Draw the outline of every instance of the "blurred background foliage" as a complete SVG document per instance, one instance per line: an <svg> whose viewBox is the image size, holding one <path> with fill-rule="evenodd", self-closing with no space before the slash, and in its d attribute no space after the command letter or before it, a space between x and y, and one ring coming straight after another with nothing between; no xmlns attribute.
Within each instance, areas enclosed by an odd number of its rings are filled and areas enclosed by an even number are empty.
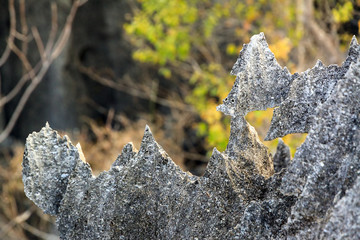
<svg viewBox="0 0 360 240"><path fill-rule="evenodd" d="M262 0L258 1L250 0L243 1L229 0L222 1L202 0L139 0L138 8L134 9L132 16L124 28L136 50L132 54L137 61L150 63L157 66L158 73L166 78L181 77L188 79L193 89L186 95L186 102L194 106L200 115L201 121L195 124L198 134L205 137L208 150L215 146L220 150L225 150L229 134L229 119L225 117L214 109L227 95L234 81L234 77L229 75L229 71L244 43L248 43L251 36L260 32L264 32L270 47L280 64L288 67L292 73L303 70L305 66L294 56L302 38L306 37L304 30L305 23L299 21L302 14L299 1L279 0L266 1ZM319 1L314 1L315 9L314 19L328 21L334 29L339 30L341 25L352 20L355 6L359 7L359 2L345 1ZM267 130L272 114L272 110L249 113L246 118L258 131L262 140ZM298 146L304 141L305 135L294 134L284 138L285 143L289 145L293 154ZM348 44L351 38L351 33L342 32L339 36L343 50L347 49ZM264 143L272 150L276 148L277 140Z"/></svg>
<svg viewBox="0 0 360 240"><path fill-rule="evenodd" d="M25 137L32 131L37 130L48 121L54 129L62 129L61 135L68 134L74 143L80 142L84 153L95 174L108 169L126 143L132 141L138 149L145 124L149 124L157 140L181 168L197 175L203 174L212 147L225 150L230 132L230 119L216 110L216 106L226 97L236 78L229 73L244 43L248 43L252 35L264 32L269 45L281 66L286 66L292 73L303 71L314 65L318 58L326 64L339 63L343 61L352 36L359 36L360 16L360 0L269 0L123 0L91 0L79 9L74 21L71 38L64 55L60 55L49 71L48 77L29 100L12 133L6 141L0 144L0 239L58 239L53 218L45 215L24 196L21 178L21 165ZM26 7L16 13L27 12L26 17L18 20L19 30L17 44L25 36L29 36L29 43L35 41L24 21L27 16L29 24L34 22L39 24L39 34L47 40L49 24L39 12L49 15L49 0L15 0L16 5L26 2ZM23 66L10 55L8 63L0 67L0 99L8 92L6 84L14 85L15 73L23 73ZM273 110L249 112L246 118L257 130L262 141L268 130ZM8 3L14 0L0 0L0 54L5 50L9 25ZM16 98L4 106L0 106L0 129L9 121L14 109L12 102L18 103ZM305 139L306 134L291 134L282 139L290 146L292 155ZM64 20L71 0L58 1L59 22ZM30 63L40 55L31 53L37 48L34 42L28 49L22 41L22 49L29 55ZM265 143L273 153L277 144L275 140Z"/></svg>

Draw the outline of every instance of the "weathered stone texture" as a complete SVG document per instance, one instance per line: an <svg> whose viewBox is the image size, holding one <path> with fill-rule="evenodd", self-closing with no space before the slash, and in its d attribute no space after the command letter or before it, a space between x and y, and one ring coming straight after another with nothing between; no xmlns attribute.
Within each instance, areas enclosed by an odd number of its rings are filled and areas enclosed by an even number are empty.
<svg viewBox="0 0 360 240"><path fill-rule="evenodd" d="M355 38L353 38L347 57L342 66L332 65L325 67L319 59L313 68L306 71L300 74L294 74L292 84L286 100L282 102L278 108L275 108L269 132L266 137L266 140L271 140L292 133L308 133L315 117L315 109L326 101L330 97L332 92L339 80L341 80L349 69L351 63L356 63L360 53L360 46Z"/></svg>
<svg viewBox="0 0 360 240"><path fill-rule="evenodd" d="M280 67L268 47L263 33L251 38L251 42L242 50L232 72L237 78L227 100L217 109L231 116L231 131L227 149L223 152L214 149L204 176L198 177L181 171L155 140L150 129L146 126L140 149L136 150L131 143L127 144L110 169L94 177L88 164L83 160L81 149L73 146L67 138L62 138L47 125L39 132L28 136L23 163L23 178L26 195L47 213L57 216L57 223L61 239L359 239L359 234L360 146L360 71L359 46L354 38L347 59L341 67L334 65L325 68L319 61L314 68L303 73L290 75L287 70ZM270 135L276 137L295 131L309 132L306 140L291 161L289 148L280 139L276 154L272 157L258 138L255 129L248 124L244 117L246 112L277 106Z"/></svg>
<svg viewBox="0 0 360 240"><path fill-rule="evenodd" d="M281 190L286 195L292 194L299 197L296 203L292 208L292 212L288 222L290 229L298 229L311 223L311 219L319 219L324 218L328 210L333 208L335 200L344 196L346 190L351 188L356 180L360 172L360 154L358 146L360 142L360 87L360 60L356 64L352 64L345 77L341 79L333 93L326 102L317 109L315 116L314 124L311 128L305 142L296 153L291 165L288 168L282 181Z"/></svg>
<svg viewBox="0 0 360 240"><path fill-rule="evenodd" d="M291 160L290 149L284 142L282 139L279 139L278 145L274 157L273 161L274 169L275 172L279 172L283 169L286 169L289 164Z"/></svg>
<svg viewBox="0 0 360 240"><path fill-rule="evenodd" d="M223 100L223 104L217 107L218 110L230 116L240 115L244 116L249 112L256 110L265 110L270 107L278 106L287 96L290 86L292 80L291 75L287 68L282 68L276 60L274 55L270 50L266 41L263 33L251 37L250 43L244 45L237 60L232 69L231 74L236 76L235 82L228 96Z"/></svg>
<svg viewBox="0 0 360 240"><path fill-rule="evenodd" d="M52 131L48 124L38 133L34 133L28 137L25 148L25 151L23 161L23 182L26 195L36 203L46 213L54 215L58 214L58 208L68 185L70 176L76 167L81 162L77 148L70 143L67 137L61 138L56 132Z"/></svg>

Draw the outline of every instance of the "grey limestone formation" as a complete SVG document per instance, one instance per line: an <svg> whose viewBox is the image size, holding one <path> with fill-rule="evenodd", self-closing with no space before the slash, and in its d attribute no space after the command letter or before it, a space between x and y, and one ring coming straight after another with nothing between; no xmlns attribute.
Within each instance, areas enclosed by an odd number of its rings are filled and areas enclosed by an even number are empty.
<svg viewBox="0 0 360 240"><path fill-rule="evenodd" d="M330 97L332 92L337 84L339 80L341 80L349 69L351 63L356 63L360 53L360 46L357 42L356 38L354 37L351 42L347 58L341 66L334 65L326 66L319 60L313 68L302 73L293 75L294 79L292 83L286 100L282 102L278 108L275 108L269 132L266 137L266 140L271 140L292 133L308 133L315 117L315 109L326 101Z"/></svg>
<svg viewBox="0 0 360 240"><path fill-rule="evenodd" d="M279 139L278 145L273 160L274 170L275 172L279 172L283 169L286 169L289 164L291 160L290 149L284 142L282 139Z"/></svg>
<svg viewBox="0 0 360 240"><path fill-rule="evenodd" d="M214 148L205 175L198 177L182 171L171 159L153 137L150 128L146 126L140 149L136 150L131 143L127 144L110 169L95 177L83 156L80 145L76 147L65 137L61 138L48 124L40 132L30 134L27 139L23 162L23 179L26 195L45 212L56 216L61 239L360 239L360 194L360 77L360 60L357 56L359 52L357 43L353 40L347 59L341 67L333 66L325 67L319 62L314 68L303 73L290 75L287 70L280 67L268 47L263 34L254 36L241 52L232 72L237 78L226 102L217 109L231 116L231 132L227 148L223 153ZM287 126L294 121L301 121L296 128L309 133L303 145L298 150L291 161L288 147L280 139L276 154L272 156L258 138L256 130L243 118L248 111L285 106L276 116ZM308 112L304 118L297 117L300 112L296 105L303 96L309 103ZM287 130L279 122L271 131L287 134ZM244 100L252 91L258 97ZM286 104L292 101L296 104Z"/></svg>
<svg viewBox="0 0 360 240"><path fill-rule="evenodd" d="M282 68L276 60L274 55L269 48L263 33L251 37L250 43L244 45L237 60L232 69L231 74L236 76L235 82L228 96L223 100L223 104L217 107L217 109L227 115L233 116L238 115L245 115L249 112L256 110L265 110L268 108L278 106L287 96L290 89L290 85L292 81L291 75L287 68Z"/></svg>

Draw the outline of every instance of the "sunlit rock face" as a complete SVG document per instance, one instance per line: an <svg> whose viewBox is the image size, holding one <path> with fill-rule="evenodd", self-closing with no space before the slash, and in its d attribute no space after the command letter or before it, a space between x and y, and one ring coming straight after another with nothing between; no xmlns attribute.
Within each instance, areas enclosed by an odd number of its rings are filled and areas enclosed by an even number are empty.
<svg viewBox="0 0 360 240"><path fill-rule="evenodd" d="M276 60L274 55L269 48L263 33L251 37L250 43L244 45L236 62L231 70L231 74L236 76L235 82L228 96L223 100L223 104L217 107L217 109L227 115L233 116L240 115L244 116L249 112L257 110L265 110L272 107L278 106L287 96L290 89L290 85L293 80L291 75L287 68L282 68Z"/></svg>
<svg viewBox="0 0 360 240"><path fill-rule="evenodd" d="M334 65L326 66L319 60L313 68L309 69L302 73L293 75L293 81L291 85L290 90L286 99L282 101L278 108L275 108L269 131L265 139L270 140L292 133L308 133L314 122L316 115L316 109L326 102L336 88L337 84L343 80L351 65L356 63L360 55L360 46L354 36L351 42L347 57L343 64L340 66Z"/></svg>
<svg viewBox="0 0 360 240"><path fill-rule="evenodd" d="M237 77L228 97L217 109L231 116L231 129L229 143L224 153L214 149L204 176L198 177L182 171L171 159L153 137L150 128L146 125L140 149L136 150L131 143L126 145L110 169L94 177L82 154L80 146L75 147L66 137L62 138L47 124L40 132L30 134L27 139L23 162L23 179L26 195L45 212L56 216L61 239L334 239L339 238L360 239L360 192L359 187L360 159L360 73L359 46L354 38L347 58L342 66L325 66L319 61L313 69L292 75L277 63L266 42L263 33L252 37L250 43L245 45L231 72ZM281 137L293 132L309 132L306 140L291 161L288 147L280 140L276 154L272 156L258 138L256 131L244 118L247 112L263 109L276 106L268 138Z"/></svg>

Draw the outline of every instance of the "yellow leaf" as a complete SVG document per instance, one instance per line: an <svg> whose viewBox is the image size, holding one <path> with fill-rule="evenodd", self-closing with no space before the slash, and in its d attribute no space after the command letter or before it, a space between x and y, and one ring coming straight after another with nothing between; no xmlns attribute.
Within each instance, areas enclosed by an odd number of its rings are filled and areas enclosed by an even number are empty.
<svg viewBox="0 0 360 240"><path fill-rule="evenodd" d="M286 38L283 38L273 44L268 45L270 49L274 54L277 60L287 61L288 60L289 54L291 50L292 46L290 39Z"/></svg>

